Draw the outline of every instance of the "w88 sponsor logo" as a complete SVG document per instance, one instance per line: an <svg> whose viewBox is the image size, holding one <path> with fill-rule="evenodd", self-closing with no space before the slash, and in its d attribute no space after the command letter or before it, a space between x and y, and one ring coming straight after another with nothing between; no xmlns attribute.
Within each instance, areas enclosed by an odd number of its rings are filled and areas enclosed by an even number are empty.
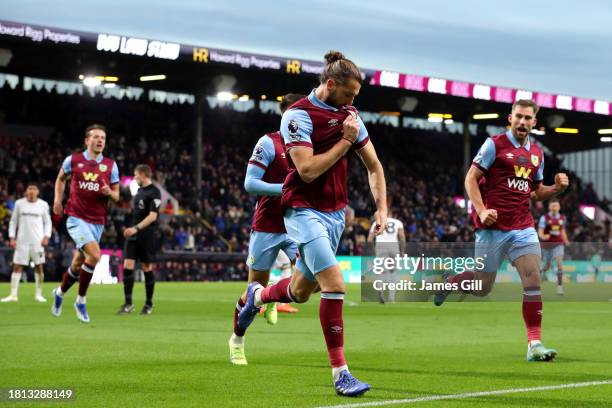
<svg viewBox="0 0 612 408"><path fill-rule="evenodd" d="M524 192L528 192L530 188L529 187L529 182L528 180L512 178L508 178L507 181L509 189L510 188L519 191Z"/></svg>
<svg viewBox="0 0 612 408"><path fill-rule="evenodd" d="M96 191L96 192L99 191L100 187L99 183L95 182L89 182L79 181L78 186L79 184L79 188L83 190Z"/></svg>

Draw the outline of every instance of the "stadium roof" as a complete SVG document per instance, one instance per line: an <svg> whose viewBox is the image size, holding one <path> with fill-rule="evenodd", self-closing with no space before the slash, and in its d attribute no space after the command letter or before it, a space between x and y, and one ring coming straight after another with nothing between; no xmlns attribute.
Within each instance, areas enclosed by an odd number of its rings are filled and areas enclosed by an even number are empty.
<svg viewBox="0 0 612 408"><path fill-rule="evenodd" d="M23 76L18 87L31 88L34 77L78 83L79 76L97 75L114 78L122 88L113 92L123 92L128 86L142 94L143 89L179 92L193 103L193 94L214 95L221 91L230 91L238 95L245 94L257 99L266 93L268 100L288 92L306 92L317 84L317 74L323 66L321 62L216 49L203 45L189 45L115 34L86 32L29 24L0 21L0 72ZM451 114L455 122L464 123L471 120L474 113L498 113L498 118L478 123L504 126L507 122L505 118L511 102L523 94L520 90L368 69L364 69L365 83L357 104L361 110L425 118L432 112ZM597 135L598 129L612 128L612 103L538 92L531 95L545 108L539 116L541 124L550 130L562 126L580 129L580 135L551 132L539 138L551 149L557 153L600 147L604 144ZM145 84L139 79L142 75L166 74L165 80ZM47 88L38 80L34 80L39 88ZM0 73L0 88L6 83ZM73 86L65 82L61 87Z"/></svg>
<svg viewBox="0 0 612 408"><path fill-rule="evenodd" d="M56 0L50 8L47 2L28 0L3 0L2 19L94 32L106 32L264 54L319 60L324 52L331 48L341 49L361 66L365 67L516 88L520 88L612 101L612 78L609 74L612 58L610 47L612 40L612 10L607 1L593 0L560 3L552 0L516 4L474 0L461 1L447 0L414 3L397 0L374 2L359 0L348 3L314 0L306 3L294 0L280 2L243 0L224 2L189 0L170 2L166 0L130 1L109 0L101 4L74 0Z"/></svg>

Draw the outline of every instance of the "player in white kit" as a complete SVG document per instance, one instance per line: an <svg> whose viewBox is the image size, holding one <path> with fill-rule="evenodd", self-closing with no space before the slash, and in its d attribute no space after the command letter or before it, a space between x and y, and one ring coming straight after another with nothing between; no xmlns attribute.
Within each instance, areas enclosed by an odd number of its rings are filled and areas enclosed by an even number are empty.
<svg viewBox="0 0 612 408"><path fill-rule="evenodd" d="M375 228L377 224L373 223L368 236L367 242L371 243L375 241L375 256L385 258L394 258L399 254L400 256L404 254L406 245L406 241L403 223L397 219L392 217L393 213L389 209L387 220L387 227L382 234L376 236ZM399 274L395 271L391 270L386 272L384 276L385 282L399 282ZM388 296L386 301L391 303L395 302L395 290L388 290ZM380 291L379 294L380 303L385 303L384 291Z"/></svg>
<svg viewBox="0 0 612 408"><path fill-rule="evenodd" d="M48 243L52 230L52 226L48 202L38 198L39 190L35 183L29 183L26 190L25 197L16 201L9 225L9 232L10 246L15 249L13 260L14 267L11 277L11 291L9 296L1 299L1 302L18 302L18 287L23 269L32 262L35 266L35 300L39 302L46 302L46 299L42 296L43 266L45 262L45 253L44 248Z"/></svg>

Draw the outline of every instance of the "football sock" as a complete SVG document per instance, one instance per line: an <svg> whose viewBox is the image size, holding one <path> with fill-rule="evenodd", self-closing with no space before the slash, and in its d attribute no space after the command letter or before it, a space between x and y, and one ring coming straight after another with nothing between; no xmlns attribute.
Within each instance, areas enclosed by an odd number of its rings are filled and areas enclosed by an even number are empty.
<svg viewBox="0 0 612 408"><path fill-rule="evenodd" d="M78 295L84 298L85 297L93 275L94 267L84 262L79 273L79 284ZM78 302L81 303L86 303L84 302Z"/></svg>
<svg viewBox="0 0 612 408"><path fill-rule="evenodd" d="M18 289L21 278L21 272L12 272L11 277L11 284L10 295L16 297L18 294Z"/></svg>
<svg viewBox="0 0 612 408"><path fill-rule="evenodd" d="M524 288L522 308L522 312L526 327L528 340L531 344L532 341L541 341L541 327L543 306L540 287L536 286L537 287L530 287Z"/></svg>
<svg viewBox="0 0 612 408"><path fill-rule="evenodd" d="M344 293L340 292L321 292L321 296L319 314L322 330L325 338L329 359L332 369L333 380L337 380L339 373L344 369L348 369L344 354L344 338L343 315L342 317L343 307Z"/></svg>
<svg viewBox="0 0 612 408"><path fill-rule="evenodd" d="M132 305L132 298L134 282L134 269L123 269L123 282L124 290L125 304Z"/></svg>
<svg viewBox="0 0 612 408"><path fill-rule="evenodd" d="M474 280L475 276L475 273L471 271L467 271L460 274L452 276L449 280L450 283L455 283L460 286L462 281L469 280ZM461 290L465 293L469 293L469 291Z"/></svg>
<svg viewBox="0 0 612 408"><path fill-rule="evenodd" d="M146 305L151 307L153 305L152 301L154 292L155 284L155 276L153 271L149 271L151 272L144 272L145 279L146 301Z"/></svg>
<svg viewBox="0 0 612 408"><path fill-rule="evenodd" d="M262 289L256 293L256 299L255 306L261 306L266 303L277 302L286 303L290 303L294 301L291 294L290 285L291 278L290 277L282 279L276 284Z"/></svg>
<svg viewBox="0 0 612 408"><path fill-rule="evenodd" d="M61 296L67 292L79 278L79 275L73 273L70 267L69 267L67 271L63 274L62 282L57 293Z"/></svg>
<svg viewBox="0 0 612 408"><path fill-rule="evenodd" d="M38 296L42 296L42 283L44 279L44 277L43 273L36 273L35 271L35 295Z"/></svg>
<svg viewBox="0 0 612 408"><path fill-rule="evenodd" d="M234 313L234 335L240 337L244 336L245 332L243 329L239 328L238 323L238 315L245 303L242 299L243 298L239 298L239 299L235 306Z"/></svg>

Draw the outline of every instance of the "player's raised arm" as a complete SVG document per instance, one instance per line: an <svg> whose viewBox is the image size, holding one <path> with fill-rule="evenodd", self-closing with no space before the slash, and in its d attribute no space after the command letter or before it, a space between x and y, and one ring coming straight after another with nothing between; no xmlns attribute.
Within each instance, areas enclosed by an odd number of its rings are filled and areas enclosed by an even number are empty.
<svg viewBox="0 0 612 408"><path fill-rule="evenodd" d="M115 202L115 203L119 201L120 195L120 190L118 182L117 184L113 184L110 188L108 185L104 184L101 189L102 194L107 195L111 200Z"/></svg>
<svg viewBox="0 0 612 408"><path fill-rule="evenodd" d="M386 184L383 167L378 158L373 144L368 140L364 146L356 152L365 166L368 172L368 178L371 192L374 198L377 210L375 217L376 226L375 231L376 235L380 235L386 227L387 221L387 212L388 210L386 198L387 194L386 189Z"/></svg>
<svg viewBox="0 0 612 408"><path fill-rule="evenodd" d="M533 190L530 196L533 199L537 201L545 201L558 195L565 191L569 185L569 180L568 176L564 173L557 173L555 176L555 184L553 185L546 186L540 183L537 188Z"/></svg>
<svg viewBox="0 0 612 408"><path fill-rule="evenodd" d="M312 131L312 124L306 113L300 110L294 110L292 109L284 113L281 122L281 132L288 152L302 180L307 183L310 183L328 170L342 157L346 154L356 141L359 134L360 128L356 116L352 114L347 116L343 123L343 134L341 139L331 148L323 153L314 155L310 138Z"/></svg>
<svg viewBox="0 0 612 408"><path fill-rule="evenodd" d="M113 163L110 180L111 186L104 184L100 190L102 194L108 196L115 203L119 202L120 196L119 173L117 164Z"/></svg>
<svg viewBox="0 0 612 408"><path fill-rule="evenodd" d="M249 193L255 195L261 195L276 196L281 195L283 183L270 183L263 180L266 170L275 157L275 153L274 144L269 136L265 135L260 138L253 151L248 163L244 184L245 190Z"/></svg>

